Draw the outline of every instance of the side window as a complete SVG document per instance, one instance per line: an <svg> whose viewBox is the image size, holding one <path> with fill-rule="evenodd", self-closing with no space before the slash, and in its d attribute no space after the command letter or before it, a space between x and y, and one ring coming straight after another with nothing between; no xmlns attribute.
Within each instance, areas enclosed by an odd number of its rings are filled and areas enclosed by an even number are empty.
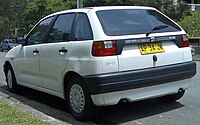
<svg viewBox="0 0 200 125"><path fill-rule="evenodd" d="M64 15L60 15L55 22L49 34L48 41L48 43L53 43L62 42L69 41L72 27L73 20L74 18L74 14L62 14Z"/></svg>
<svg viewBox="0 0 200 125"><path fill-rule="evenodd" d="M29 45L33 45L42 43L44 38L44 36L46 32L49 25L54 17L49 17L51 18L48 18L39 23L32 31L29 35L27 40L27 44Z"/></svg>
<svg viewBox="0 0 200 125"><path fill-rule="evenodd" d="M78 16L78 17L75 29L75 40L92 40L93 38L93 36L91 28L87 15L83 13L79 13Z"/></svg>

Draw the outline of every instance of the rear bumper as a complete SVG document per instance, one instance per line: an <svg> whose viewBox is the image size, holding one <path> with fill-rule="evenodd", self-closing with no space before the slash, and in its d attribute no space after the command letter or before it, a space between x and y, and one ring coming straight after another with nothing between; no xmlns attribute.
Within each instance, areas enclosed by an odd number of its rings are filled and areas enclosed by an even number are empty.
<svg viewBox="0 0 200 125"><path fill-rule="evenodd" d="M140 88L134 89L132 89L121 91L107 93L94 95L91 95L93 102L96 106L101 106L114 105L118 104L121 100L125 100L129 102L133 102L141 100L145 100L146 99L159 97L163 96L177 93L179 90L180 89L184 90L188 89L190 85L190 80L192 79L186 79L184 80L178 81L167 83L169 84L163 84L152 86Z"/></svg>
<svg viewBox="0 0 200 125"><path fill-rule="evenodd" d="M122 72L113 73L105 74L93 75L85 76L84 79L87 85L91 95L95 95L99 94L115 92L141 88L146 87L165 84L186 79L193 77L196 73L196 63L191 61L191 62L177 64L160 67L156 67L147 69L137 70Z"/></svg>

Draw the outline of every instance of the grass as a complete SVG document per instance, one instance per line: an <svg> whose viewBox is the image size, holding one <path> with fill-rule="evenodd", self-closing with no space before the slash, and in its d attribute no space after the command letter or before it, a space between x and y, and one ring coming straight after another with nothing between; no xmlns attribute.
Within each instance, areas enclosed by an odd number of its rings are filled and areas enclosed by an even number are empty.
<svg viewBox="0 0 200 125"><path fill-rule="evenodd" d="M29 114L22 111L7 104L0 100L0 125L50 125L49 123L41 120Z"/></svg>
<svg viewBox="0 0 200 125"><path fill-rule="evenodd" d="M200 60L200 54L194 54L193 57L193 59L197 59Z"/></svg>

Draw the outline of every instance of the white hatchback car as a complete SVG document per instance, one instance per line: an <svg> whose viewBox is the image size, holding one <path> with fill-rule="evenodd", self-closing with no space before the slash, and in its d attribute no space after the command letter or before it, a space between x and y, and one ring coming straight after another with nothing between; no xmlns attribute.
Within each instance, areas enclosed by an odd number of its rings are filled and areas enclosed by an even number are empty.
<svg viewBox="0 0 200 125"><path fill-rule="evenodd" d="M196 63L192 61L192 57L187 36L184 30L173 21L154 8L148 7L125 6L110 7L92 7L80 9L76 9L59 12L47 16L38 22L29 33L26 38L24 44L16 47L7 53L4 68L5 75L9 90L13 92L17 91L19 85L25 86L66 99L69 109L74 117L80 120L85 120L93 117L98 106L114 105L120 102L130 102L152 98L157 98L162 101L168 102L172 102L181 98L190 85L190 80L196 73Z"/></svg>

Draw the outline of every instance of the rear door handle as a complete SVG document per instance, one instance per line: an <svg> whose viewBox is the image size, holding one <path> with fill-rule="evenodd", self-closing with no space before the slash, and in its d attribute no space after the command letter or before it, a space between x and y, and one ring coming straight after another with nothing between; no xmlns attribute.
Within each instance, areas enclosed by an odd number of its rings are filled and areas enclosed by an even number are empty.
<svg viewBox="0 0 200 125"><path fill-rule="evenodd" d="M68 50L64 47L62 47L59 51L60 54L62 55L68 52Z"/></svg>
<svg viewBox="0 0 200 125"><path fill-rule="evenodd" d="M66 49L62 49L58 51L61 52L67 53L69 51Z"/></svg>
<svg viewBox="0 0 200 125"><path fill-rule="evenodd" d="M34 55L36 56L39 52L36 48L33 52Z"/></svg>
<svg viewBox="0 0 200 125"><path fill-rule="evenodd" d="M59 51L60 54L63 55L69 51L64 47L62 47Z"/></svg>

